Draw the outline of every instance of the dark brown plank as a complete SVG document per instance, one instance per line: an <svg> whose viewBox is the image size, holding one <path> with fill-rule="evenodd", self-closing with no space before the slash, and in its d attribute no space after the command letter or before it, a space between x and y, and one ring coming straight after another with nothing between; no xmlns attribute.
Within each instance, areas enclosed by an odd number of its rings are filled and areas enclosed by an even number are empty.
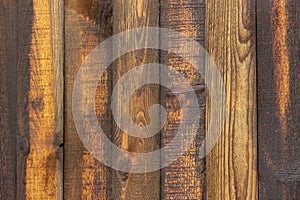
<svg viewBox="0 0 300 200"><path fill-rule="evenodd" d="M16 21L16 15L14 14L16 11L15 2L13 2L1 1L0 4L0 67L1 71L0 102L1 107L0 114L0 172L1 170L0 177L0 199L16 199L17 193L17 181L16 148L17 126L17 111L19 108L17 105L17 87L14 83L18 80L17 73L17 68L16 59L11 59L16 56L16 42L15 28L10 25ZM27 66L24 71L28 71L28 66ZM6 20L9 16L11 20ZM28 88L28 80L23 86L27 83Z"/></svg>
<svg viewBox="0 0 300 200"><path fill-rule="evenodd" d="M131 29L145 27L156 27L159 23L159 7L158 0L143 0L139 1L131 0L113 0L113 17L114 15L113 30L114 34ZM126 173L119 171L113 171L112 178L112 199L128 199L132 200L137 199L147 199L152 200L159 199L160 195L160 175L159 171L138 174L130 173ZM134 121L139 125L144 126L150 123L148 111L153 104L159 103L159 86L151 85L139 88L131 98L130 105L126 105L122 113L129 113ZM122 132L116 125L113 131L112 139L117 146L125 150L138 153L152 151L159 148L159 135L158 135L145 139L129 136L126 131ZM148 49L142 50L129 53L116 61L114 67L114 84L129 70L139 65L147 63L158 62L159 60L159 55L157 51L152 51ZM130 164L134 163L134 157L130 157L126 158L119 158L118 165L124 164L130 171L130 166L125 164ZM117 95L118 101L118 106L122 106L122 92L118 91ZM149 36L146 31L144 38L136 38L136 42L140 42L137 40L146 40ZM158 73L148 72L149 76L157 76L157 80L159 80ZM116 44L113 50L117 52L120 44ZM133 84L130 84L123 86L129 89ZM140 77L132 77L132 83L137 79Z"/></svg>
<svg viewBox="0 0 300 200"><path fill-rule="evenodd" d="M79 137L75 128L72 113L72 99L73 85L79 68L87 56L97 45L110 36L112 31L111 26L111 1L107 0L67 0L65 3L65 64L64 72L65 76L65 90L64 101L65 105L64 110L65 114L64 123L65 136L64 151L64 199L109 199L109 169L100 163L83 145ZM106 72L99 84L99 90L96 94L96 99L95 104L97 115L99 118L99 123L105 131L110 133L111 127L111 120L110 115L105 112L109 108L108 101L109 103L108 95L110 84L109 72ZM83 105L77 109L83 113ZM84 81L90 81L88 77ZM85 94L90 91L84 91Z"/></svg>
<svg viewBox="0 0 300 200"><path fill-rule="evenodd" d="M300 35L300 2L295 0L276 0L268 1L258 0L257 5L257 44L258 49L257 53L258 57L258 131L259 153L259 195L260 199L300 199L300 141L299 137L300 121L300 107L299 103L300 99Z"/></svg>
<svg viewBox="0 0 300 200"><path fill-rule="evenodd" d="M197 150L201 145L205 136L205 96L204 83L200 76L189 62L177 55L170 53L162 52L161 57L161 62L173 68L185 76L194 87L202 86L204 90L195 90L198 97L201 112L201 116L195 116L195 118L200 118L199 131L189 150L175 162L161 171L161 184L162 199L190 199L199 200L205 198L205 160L198 158ZM173 0L161 0L160 23L161 27L178 31L204 45L205 7L204 1L200 0L179 1ZM171 93L168 89L162 89L161 99L165 102L166 110L168 114L167 121L164 128L162 139L162 145L167 145L172 140L178 129L181 118L180 114L181 110L179 103L175 95ZM170 48L179 48L182 42L171 38L168 44ZM176 88L182 83L176 76L170 77ZM186 97L187 91L182 91L181 98L187 105L190 100ZM185 126L186 134L190 134L189 126ZM190 58L196 55L186 55ZM172 147L176 149L181 147Z"/></svg>
<svg viewBox="0 0 300 200"><path fill-rule="evenodd" d="M256 122L256 45L255 0L217 1L206 0L206 18L205 23L206 49L218 67L224 79L224 83L226 91L226 118L222 134L214 148L209 154L206 161L207 165L207 199L257 199L257 183ZM207 104L207 120L210 115L211 105ZM218 108L222 109L222 105ZM216 123L212 121L208 123Z"/></svg>

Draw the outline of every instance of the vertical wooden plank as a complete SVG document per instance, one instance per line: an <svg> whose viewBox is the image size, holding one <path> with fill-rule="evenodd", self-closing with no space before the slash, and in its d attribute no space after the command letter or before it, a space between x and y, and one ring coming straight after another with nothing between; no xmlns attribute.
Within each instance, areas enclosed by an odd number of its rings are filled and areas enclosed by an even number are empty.
<svg viewBox="0 0 300 200"><path fill-rule="evenodd" d="M63 23L62 16L63 6L62 1L40 1L34 0L32 3L34 13L32 17L33 22L29 56L30 72L30 87L28 95L28 103L30 138L29 154L26 164L26 199L62 199L62 150L61 146L63 137L62 128L62 97L63 93L62 88L62 72L63 66L62 55L63 51L62 46L62 37ZM19 198L24 198L24 194L20 194Z"/></svg>
<svg viewBox="0 0 300 200"><path fill-rule="evenodd" d="M113 30L114 34L131 29L146 27L157 27L159 24L159 7L158 0L143 0L139 1L133 0L113 0L113 13L114 21ZM138 174L130 173L126 173L119 171L113 171L112 178L112 199L147 199L152 200L159 199L160 195L160 171ZM129 109L123 110L123 113L129 113L136 124L144 126L150 123L148 111L151 106L159 103L159 86L151 85L140 88L136 92L131 98L131 104L125 107ZM115 64L113 80L115 84L126 72L134 67L147 63L157 63L159 60L159 55L157 51L146 49L142 49L127 54L116 61ZM125 132L121 131L118 127L114 127L112 138L113 141L116 145L125 150L138 153L146 152L155 150L159 148L159 135L154 136L146 139L131 137ZM133 163L134 158L128 157L130 158L119 158L119 164ZM118 106L121 106L122 102L122 92L118 91ZM158 73L146 72L150 76L154 76ZM114 46L114 51L118 52L118 46ZM129 84L122 87L133 87ZM132 81L135 82L135 77L132 77ZM147 32L146 32L144 37L148 37ZM139 38L139 40L146 39L147 38Z"/></svg>
<svg viewBox="0 0 300 200"><path fill-rule="evenodd" d="M88 54L100 43L105 39L111 35L111 15L112 11L111 6L111 0L66 0L65 5L65 66L64 70L65 74L65 93L64 98L65 106L64 110L65 114L64 128L65 130L64 157L64 199L109 199L109 168L104 166L85 149L78 135L74 125L72 113L72 95L74 82L78 70ZM105 133L110 134L111 128L111 119L109 109L109 89L111 86L110 72L106 72L99 83L99 88L96 97L95 105L100 124ZM83 108L78 107L79 110Z"/></svg>
<svg viewBox="0 0 300 200"><path fill-rule="evenodd" d="M201 111L201 116L195 116L195 118L200 118L199 132L196 136L195 140L188 151L175 162L161 171L161 181L161 199L190 199L199 200L205 198L205 159L198 159L197 150L201 145L205 136L205 88L203 80L190 63L189 63L184 59L177 55L162 52L160 61L183 74L188 79L190 83L195 89L195 93L197 94ZM175 1L177 0L161 0L160 19L160 23L161 27L178 31L194 39L204 46L205 4L204 0ZM181 118L181 109L176 97L169 91L163 89L161 98L165 101L167 114L168 112L167 123L163 131L162 144L166 144L169 143L177 132ZM179 48L182 41L170 38L169 45L170 48ZM178 87L181 82L175 75L174 77L170 77L174 85ZM182 91L181 97L187 104L190 100L185 98L189 91ZM189 134L190 130L186 128L186 134ZM192 57L196 55L186 55ZM181 147L173 147L177 148Z"/></svg>
<svg viewBox="0 0 300 200"><path fill-rule="evenodd" d="M222 134L218 142L209 154L207 158L207 199L257 199L257 184L256 121L256 42L255 37L256 33L255 28L255 0L215 1L206 0L206 49L216 64L223 75L226 92L226 119ZM208 103L207 110L207 117L210 116L209 110L210 106Z"/></svg>
<svg viewBox="0 0 300 200"><path fill-rule="evenodd" d="M61 124L62 112L59 112L59 107L62 106L62 92L61 87L62 77L59 73L62 69L62 61L54 58L53 52L57 53L62 52L61 46L55 44L59 41L51 36L62 37L62 20L57 20L56 28L51 35L51 24L53 16L59 15L59 12L54 12L52 17L50 12L51 6L48 1L43 2L33 1L1 1L1 38L1 65L3 80L4 81L1 85L1 104L3 101L3 118L1 115L1 152L7 152L1 155L1 199L62 199L62 182L61 180L62 152L59 147L62 139L62 128ZM53 99L57 99L55 103Z"/></svg>
<svg viewBox="0 0 300 200"><path fill-rule="evenodd" d="M258 57L258 124L259 158L259 197L262 199L300 199L300 142L299 138L300 120L300 107L299 103L300 99L300 58L300 2L293 0L276 0L268 1L258 0L257 7L257 39L258 49L257 53Z"/></svg>
<svg viewBox="0 0 300 200"><path fill-rule="evenodd" d="M16 199L17 189L17 175L16 148L17 126L17 111L19 108L17 105L17 86L11 83L16 82L18 78L17 73L16 58L15 60L16 52L16 39L15 28L12 24L16 21L16 2L12 1L0 1L0 68L1 72L0 87L0 126L0 182L1 180L0 189L0 199ZM27 67L24 71L28 70L28 65Z"/></svg>

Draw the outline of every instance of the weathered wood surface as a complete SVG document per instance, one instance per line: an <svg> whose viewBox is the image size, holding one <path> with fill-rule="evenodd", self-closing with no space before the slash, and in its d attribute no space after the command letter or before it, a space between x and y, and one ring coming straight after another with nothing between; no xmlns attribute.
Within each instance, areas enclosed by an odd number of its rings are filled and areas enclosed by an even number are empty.
<svg viewBox="0 0 300 200"><path fill-rule="evenodd" d="M79 68L87 56L98 44L111 35L112 28L111 18L112 8L111 1L85 0L67 0L65 3L65 45L64 90L64 99L65 107L64 127L65 133L64 140L64 199L108 199L110 189L109 186L110 177L109 168L101 164L94 156L89 153L83 145L79 137L75 128L72 113L72 99L73 85ZM111 106L108 105L108 95L110 84L109 72L106 72L99 84L99 90L96 94L96 100L95 104L97 115L99 118L99 122L105 132L110 132L111 128L111 116L105 111ZM76 108L84 113L83 106ZM84 81L88 81L88 76L86 76ZM84 94L90 92L84 90Z"/></svg>
<svg viewBox="0 0 300 200"><path fill-rule="evenodd" d="M132 0L113 0L113 33L116 34L130 29L148 27L157 27L159 24L159 0L144 0L140 1ZM160 199L160 171L148 172L139 174L122 172L114 170L112 174L112 199L147 199L151 200ZM159 87L156 85L147 85L136 90L129 105L125 105L121 114L128 113L135 123L140 126L145 126L150 123L148 111L153 104L159 104ZM118 82L121 77L129 70L140 65L148 63L159 63L159 55L158 51L146 49L141 49L130 53L116 60L113 69L113 81L114 85ZM118 147L130 152L143 153L155 150L159 148L159 135L144 139L130 136L126 131L124 133L115 123L112 135L112 140ZM135 157L129 157L127 158L119 158L118 165L123 166L130 169L130 165L133 165ZM125 94L118 90L117 94L118 102L117 106L121 107L123 103L122 97ZM135 80L141 77L132 77L132 83L123 86L125 91L134 85ZM159 80L158 72L152 71L153 72L141 71L151 76L155 76ZM150 36L144 32L143 38L136 37L135 43ZM114 45L112 50L118 52L120 43ZM159 118L159 114L154 118ZM146 128L144 132L149 132ZM121 119L124 121L127 119Z"/></svg>
<svg viewBox="0 0 300 200"><path fill-rule="evenodd" d="M207 199L257 199L257 169L256 136L256 61L255 0L215 1L206 0L206 6L205 35L206 41L205 45L208 52L216 64L223 75L226 92L226 116L225 123L222 134L218 142L214 148L209 154L206 161L207 179ZM209 114L210 105L207 105L207 118Z"/></svg>
<svg viewBox="0 0 300 200"><path fill-rule="evenodd" d="M205 136L205 96L204 83L200 76L187 60L173 53L162 52L160 56L160 62L171 67L186 76L191 85L195 88L202 85L204 90L196 90L201 111L201 116L193 116L196 118L200 118L199 131L189 150L175 162L161 171L161 195L162 199L190 199L199 200L205 198L205 159L200 160L197 150L201 145ZM175 30L194 39L204 46L205 5L203 0L178 1L174 0L162 0L160 12L160 26L164 28ZM161 139L162 145L167 145L173 138L177 131L182 118L181 114L182 110L176 97L172 92L167 89L162 88L161 97L161 104L165 103L166 110L168 114ZM180 44L185 41L180 41L172 36L169 41L169 48L180 48ZM180 99L188 104L189 100L187 99L188 91L182 91ZM178 87L182 82L175 76L171 78L173 86ZM191 134L187 124L185 127L186 134ZM195 55L187 55L190 59L198 53L195 51ZM181 147L174 146L174 151ZM163 76L171 76L168 74L160 74Z"/></svg>
<svg viewBox="0 0 300 200"><path fill-rule="evenodd" d="M291 0L275 0L269 1L257 0L257 27L258 83L258 122L259 178L259 195L260 199L300 199L300 141L299 137L300 121L300 64L300 2Z"/></svg>
<svg viewBox="0 0 300 200"><path fill-rule="evenodd" d="M1 199L62 199L62 150L59 146L62 142L62 89L62 53L62 20L58 18L62 16L63 6L56 0L51 5L49 1L37 1L1 1L1 59L1 85L1 181Z"/></svg>
<svg viewBox="0 0 300 200"><path fill-rule="evenodd" d="M300 2L296 0L231 0L220 1L190 0L186 1L166 0L44 0L0 0L0 199L174 199L300 199L300 143L299 139L300 119L300 66ZM196 91L201 111L199 131L195 141L184 155L171 165L159 171L139 174L121 172L106 167L87 151L80 140L74 125L72 113L72 100L73 84L79 68L89 53L101 42L112 35L126 30L148 26L170 28L193 38L205 47L223 75L226 89L226 121L220 140L205 159L199 160L197 149L205 138L205 124L212 123L207 120L210 114L209 90L205 93L202 89ZM169 143L175 134L181 117L180 107L173 93L156 85L147 85L138 89L132 97L131 102L123 112L128 112L138 125L147 125L150 121L148 111L153 104L160 104L165 106L168 113L168 119L161 134L147 139L131 137L117 127L111 115L110 102L113 87L127 71L141 64L156 62L168 65L184 74L195 88L203 88L204 82L186 60L174 54L150 49L142 49L127 54L116 60L100 79L96 95L95 106L99 123L109 138L121 148L133 152L146 152L155 150ZM119 164L128 167L126 164L134 162L134 158L120 158ZM180 41L169 40L169 46L176 48ZM118 105L122 104L122 95L120 91ZM173 84L182 83L175 76ZM112 50L118 51L118 43ZM186 98L183 90L181 98ZM84 81L90 81L87 75Z"/></svg>

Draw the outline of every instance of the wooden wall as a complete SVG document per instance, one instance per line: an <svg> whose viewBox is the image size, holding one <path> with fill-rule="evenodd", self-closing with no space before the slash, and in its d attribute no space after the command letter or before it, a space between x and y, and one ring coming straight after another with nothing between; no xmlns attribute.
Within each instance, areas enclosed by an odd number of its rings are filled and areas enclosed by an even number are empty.
<svg viewBox="0 0 300 200"><path fill-rule="evenodd" d="M115 0L0 0L0 200L45 199L73 200L86 199L138 199L192 200L209 199L275 199L300 200L300 1L298 0ZM166 88L155 85L147 85L138 89L133 96L134 101L127 108L135 122L143 126L150 123L148 111L153 104L162 104L167 112L167 120L160 134L146 139L132 137L118 127L113 119L110 105L113 88L124 73L136 66L148 63L162 63L180 72L189 80L195 91L200 106L199 127L195 140L185 154L172 164L157 171L138 174L119 171L109 168L96 159L83 145L75 128L72 111L72 95L74 83L79 68L89 53L100 43L111 36L123 31L142 27L160 27L172 29L192 38L204 47L216 64L223 77L226 91L226 106L218 109L226 109L226 118L221 137L205 158L200 159L197 151L205 139L208 124L217 122L209 121L211 106L203 77L196 73L187 60L173 53L151 49L143 49L129 53L117 59L107 69L99 82L95 99L95 106L99 123L105 133L118 147L131 152L149 152L169 144L175 134L181 119L181 108L175 95ZM180 48L180 42L175 39L168 42L170 48ZM133 158L119 158L120 165L133 162ZM159 80L163 73L158 71L150 75ZM174 75L171 84L180 85L180 80ZM188 103L186 91L182 91L180 98ZM118 93L118 106L122 106L122 94ZM185 128L187 135L191 129ZM118 51L118 44L113 48Z"/></svg>

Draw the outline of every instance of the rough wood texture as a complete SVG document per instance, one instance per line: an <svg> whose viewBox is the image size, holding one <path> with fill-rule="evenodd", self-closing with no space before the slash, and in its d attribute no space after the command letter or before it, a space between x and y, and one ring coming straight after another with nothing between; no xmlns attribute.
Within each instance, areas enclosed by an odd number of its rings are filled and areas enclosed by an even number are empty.
<svg viewBox="0 0 300 200"><path fill-rule="evenodd" d="M73 84L78 70L87 55L101 42L111 35L111 16L112 10L110 1L102 0L67 0L65 13L65 66L64 70L65 76L65 93L64 98L65 106L64 113L65 111L64 126L65 132L64 157L64 199L108 199L109 185L109 169L104 166L87 151L82 144L75 128L72 116L72 98ZM111 128L111 120L110 115L106 113L106 109L111 107L108 105L108 95L110 84L109 74L107 71L99 84L99 90L96 95L96 100L95 105L97 113L99 117L99 122L105 132L110 132ZM77 109L83 109L79 107Z"/></svg>
<svg viewBox="0 0 300 200"><path fill-rule="evenodd" d="M217 1L206 0L206 48L209 53L223 75L226 92L226 119L222 134L218 142L208 156L206 161L207 165L207 199L257 199L257 181L256 124L256 60L255 19L255 0ZM209 117L210 104L207 104L207 117Z"/></svg>
<svg viewBox="0 0 300 200"><path fill-rule="evenodd" d="M63 67L62 52L62 37L63 23L62 19L63 5L61 1L54 1L52 5L49 1L43 1L33 0L33 7L34 12L33 21L30 55L30 88L28 96L28 104L30 135L30 142L29 153L27 161L26 178L26 199L62 199L62 150L61 146L63 137L62 128L62 83L63 79L62 72Z"/></svg>
<svg viewBox="0 0 300 200"><path fill-rule="evenodd" d="M62 117L61 107L62 93L61 87L62 79L62 49L60 44L62 44L62 20L57 23L56 17L62 16L62 6L59 1L55 1L55 5L50 5L48 1L1 1L1 27L5 28L1 30L1 69L3 69L4 81L1 85L1 104L6 107L1 107L4 111L1 117L2 126L1 129L1 151L7 152L1 155L1 176L3 176L1 187L1 199L62 199L62 151L59 146L62 142L62 125L61 121ZM56 27L51 26L56 22ZM52 8L53 13L49 12Z"/></svg>
<svg viewBox="0 0 300 200"><path fill-rule="evenodd" d="M113 0L113 11L114 21L113 29L114 34L131 29L143 27L153 27L158 26L159 22L159 7L158 0L143 0L139 1L133 0ZM152 200L159 199L160 195L160 172L158 171L140 174L129 173L125 173L118 171L113 171L112 178L112 199L128 199L132 200L137 199L147 199ZM128 110L123 110L124 113L130 113L131 116L136 123L136 124L144 126L150 123L148 111L151 106L159 103L159 86L151 85L140 88L136 92L131 98L131 103L127 106ZM122 132L118 127L114 127L112 139L116 145L128 151L140 153L143 152L153 151L159 148L159 135L154 136L146 139L136 138L129 136L126 132ZM149 50L141 50L129 53L116 61L114 70L114 83L116 83L123 75L125 73L132 68L142 64L155 62L159 62L159 55L157 51L153 51L148 49ZM120 165L134 162L134 158L130 157L131 158L120 158ZM118 106L121 106L122 102L122 93L118 92ZM148 72L149 76L153 76L158 73ZM114 46L114 51L118 51L118 46ZM129 84L123 87L133 87ZM131 81L135 81L135 77L133 77ZM148 37L147 32L145 37Z"/></svg>
<svg viewBox="0 0 300 200"><path fill-rule="evenodd" d="M258 0L257 7L257 39L258 49L257 53L258 57L258 131L259 153L259 195L260 199L300 199L300 141L299 137L300 121L300 107L299 103L300 99L300 59L300 2L293 0L274 0L270 1Z"/></svg>
<svg viewBox="0 0 300 200"><path fill-rule="evenodd" d="M179 56L171 53L162 52L161 57L161 62L171 67L186 76L190 83L195 88L202 86L203 90L195 90L198 97L201 112L201 116L195 116L195 118L200 118L199 131L192 145L188 151L175 162L161 171L161 199L190 199L199 200L205 198L205 159L200 160L197 154L197 150L201 145L205 136L205 96L204 83L200 76L191 65L189 62ZM161 27L178 31L190 37L204 45L204 36L205 6L204 1L200 0L179 1L173 0L161 0L160 23ZM161 100L165 103L167 114L168 112L167 122L164 128L162 139L162 145L165 145L169 143L177 132L181 118L181 109L176 97L171 91L162 88ZM171 38L169 45L170 48L180 48L180 41ZM187 91L183 91L181 97L184 102L188 103L190 101L186 97ZM171 78L175 86L181 83L175 76ZM186 134L190 132L187 125ZM196 55L186 55L192 57ZM181 147L172 147L176 149Z"/></svg>

